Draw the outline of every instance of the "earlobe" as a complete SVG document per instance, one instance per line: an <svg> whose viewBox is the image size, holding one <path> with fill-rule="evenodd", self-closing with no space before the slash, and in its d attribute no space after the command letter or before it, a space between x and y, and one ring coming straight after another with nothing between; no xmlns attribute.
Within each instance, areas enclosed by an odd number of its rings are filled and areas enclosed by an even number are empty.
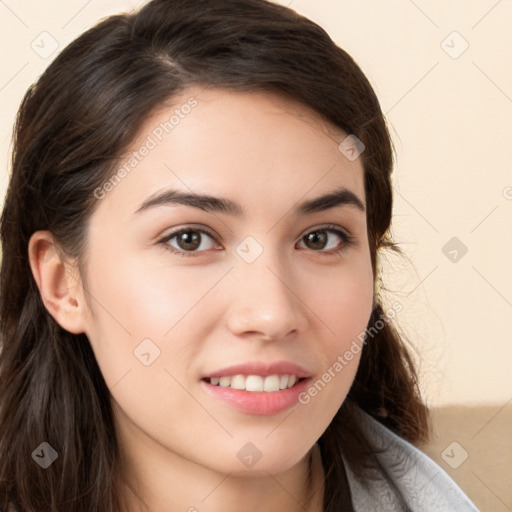
<svg viewBox="0 0 512 512"><path fill-rule="evenodd" d="M83 296L81 282L78 272L74 271L69 264L65 262L64 257L50 231L37 231L30 238L28 249L28 253L31 270L42 300L48 311L62 328L77 335L85 332L85 309L86 305Z"/></svg>

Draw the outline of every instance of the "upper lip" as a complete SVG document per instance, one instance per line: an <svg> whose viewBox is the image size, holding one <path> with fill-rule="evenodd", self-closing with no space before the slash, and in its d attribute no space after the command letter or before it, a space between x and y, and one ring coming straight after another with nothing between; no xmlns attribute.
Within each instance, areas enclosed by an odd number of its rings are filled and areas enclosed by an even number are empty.
<svg viewBox="0 0 512 512"><path fill-rule="evenodd" d="M272 375L294 375L300 378L307 378L311 376L311 373L299 365L288 361L277 361L268 363L262 362L250 362L234 365L217 370L203 376L203 378L221 377L239 375L257 375L265 377Z"/></svg>

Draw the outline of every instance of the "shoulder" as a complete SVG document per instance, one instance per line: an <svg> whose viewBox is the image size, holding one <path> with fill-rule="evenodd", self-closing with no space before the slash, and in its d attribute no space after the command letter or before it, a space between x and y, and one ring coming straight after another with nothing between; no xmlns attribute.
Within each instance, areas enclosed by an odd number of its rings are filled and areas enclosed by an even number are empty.
<svg viewBox="0 0 512 512"><path fill-rule="evenodd" d="M382 478L363 483L358 481L347 466L347 475L352 494L353 504L356 511L371 510L389 511L406 510L413 512L429 512L433 510L447 512L453 511L462 512L479 512L476 507L442 468L412 444L401 438L366 413L360 410L360 425L378 449L377 458L381 465Z"/></svg>

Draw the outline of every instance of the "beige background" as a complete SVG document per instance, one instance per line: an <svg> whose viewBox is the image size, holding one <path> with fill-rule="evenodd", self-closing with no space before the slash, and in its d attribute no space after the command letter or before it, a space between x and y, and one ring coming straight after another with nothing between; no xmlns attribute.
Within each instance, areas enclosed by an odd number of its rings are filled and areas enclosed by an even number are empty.
<svg viewBox="0 0 512 512"><path fill-rule="evenodd" d="M428 450L483 510L512 510L511 484L512 448L502 440L510 437L510 412L512 396L512 267L511 263L512 243L512 0L387 0L361 0L350 2L338 0L279 0L320 24L360 64L375 88L388 119L396 147L394 234L408 258L390 257L385 266L385 282L392 291L388 301L400 300L404 308L398 318L403 330L420 354L422 385L429 404L436 407L436 440ZM55 56L38 55L56 43L60 49L103 16L133 8L144 2L121 0L54 0L42 2L8 0L0 2L0 110L1 195L3 199L8 177L8 153L13 120L23 93ZM468 451L468 461L455 468L454 458L460 461Z"/></svg>

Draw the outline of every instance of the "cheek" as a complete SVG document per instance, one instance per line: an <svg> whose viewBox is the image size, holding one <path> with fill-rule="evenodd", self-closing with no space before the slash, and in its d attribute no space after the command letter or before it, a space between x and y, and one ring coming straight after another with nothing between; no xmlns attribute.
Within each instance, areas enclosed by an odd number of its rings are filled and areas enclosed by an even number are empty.
<svg viewBox="0 0 512 512"><path fill-rule="evenodd" d="M216 315L208 298L208 293L225 272L220 268L202 271L199 267L170 266L145 258L133 259L121 256L115 258L115 263L104 258L97 272L93 272L90 288L94 313L94 324L92 334L87 333L103 376L110 391L117 411L148 433L155 432L163 443L173 435L183 440L195 435L199 438L205 434L200 428L176 420L176 411L186 411L199 419L193 425L203 425L208 418L203 409L193 400L185 387L191 360L200 349L210 325L209 319ZM199 311L201 320L197 321Z"/></svg>
<svg viewBox="0 0 512 512"><path fill-rule="evenodd" d="M299 397L299 402L308 412L308 417L318 418L316 435L320 436L323 430L331 421L346 397L354 380L362 353L364 335L372 311L373 299L373 277L369 257L366 265L362 261L360 265L341 267L331 275L315 281L308 294L311 300L310 307L321 320L326 329L326 335L320 338L323 364L319 375Z"/></svg>
<svg viewBox="0 0 512 512"><path fill-rule="evenodd" d="M314 312L322 321L330 333L333 341L330 345L331 349L341 350L366 329L372 311L374 290L373 275L369 255L353 259L345 265L334 267L332 272L317 273L308 280L307 291L304 295L309 298L308 304Z"/></svg>
<svg viewBox="0 0 512 512"><path fill-rule="evenodd" d="M101 304L96 308L109 324L117 323L127 331L142 330L161 338L174 325L178 323L212 286L216 276L201 271L198 267L177 266L172 264L166 265L165 258L121 256L108 259L104 258L101 265L97 265L97 271L92 273L94 281L91 285L91 290Z"/></svg>
<svg viewBox="0 0 512 512"><path fill-rule="evenodd" d="M325 424L328 424L344 400L355 378L362 352L364 336L372 311L374 287L371 263L369 254L362 254L360 258L353 258L344 265L334 267L331 273L316 273L316 279L309 279L309 290L305 296L309 297L308 305L326 328L326 335L319 339L322 344L322 369L320 374L303 395L301 403L309 407L311 415L323 418Z"/></svg>
<svg viewBox="0 0 512 512"><path fill-rule="evenodd" d="M359 281L340 280L338 283L334 282L329 283L328 288L324 289L324 293L316 292L315 301L318 310L325 322L336 335L346 336L349 330L353 335L353 328L365 328L371 312L373 297L373 284L371 281L363 284Z"/></svg>
<svg viewBox="0 0 512 512"><path fill-rule="evenodd" d="M214 313L210 308L207 317L203 308L201 322L191 322L204 299L226 272L223 267L202 268L198 266L188 266L166 265L163 258L133 258L116 254L115 258L105 255L100 265L96 265L90 273L90 292L94 319L87 334L106 380L115 381L135 364L140 365L140 356L149 352L149 359L170 368L183 367L180 362L188 358L201 347L191 344L191 339L201 340L198 330L207 328ZM172 352L169 346L172 341Z"/></svg>

